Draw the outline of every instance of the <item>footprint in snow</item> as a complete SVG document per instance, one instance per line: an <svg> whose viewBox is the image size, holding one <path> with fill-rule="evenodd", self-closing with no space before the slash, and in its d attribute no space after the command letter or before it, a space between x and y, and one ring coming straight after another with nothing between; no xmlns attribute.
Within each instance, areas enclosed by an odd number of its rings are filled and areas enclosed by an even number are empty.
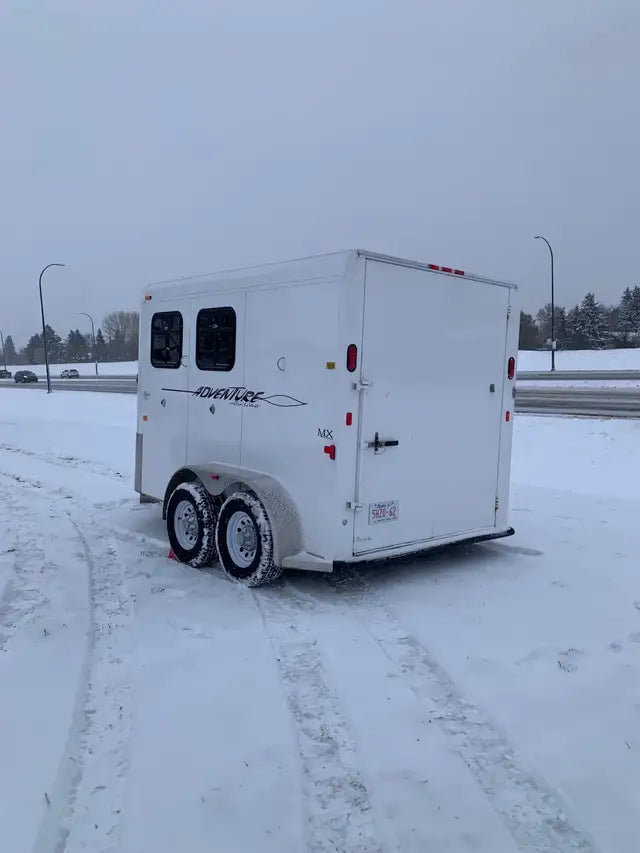
<svg viewBox="0 0 640 853"><path fill-rule="evenodd" d="M569 672L575 672L578 668L577 664L572 662L572 661L585 655L583 651L574 648L570 648L559 652L560 657L557 662L558 666L562 671Z"/></svg>

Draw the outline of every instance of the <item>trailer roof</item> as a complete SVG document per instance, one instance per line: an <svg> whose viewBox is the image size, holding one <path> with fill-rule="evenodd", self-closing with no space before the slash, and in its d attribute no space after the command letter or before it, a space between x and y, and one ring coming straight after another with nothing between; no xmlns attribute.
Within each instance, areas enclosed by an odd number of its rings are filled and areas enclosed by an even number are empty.
<svg viewBox="0 0 640 853"><path fill-rule="evenodd" d="M361 257L386 263L424 270L438 274L463 276L467 279L516 289L515 284L425 262L416 261L360 249L344 251L252 266L223 270L212 273L154 282L147 285L144 293L163 292L168 295L172 292L183 292L187 287L193 295L223 282L227 287L231 283L253 286L300 281L325 281L343 277L349 262Z"/></svg>

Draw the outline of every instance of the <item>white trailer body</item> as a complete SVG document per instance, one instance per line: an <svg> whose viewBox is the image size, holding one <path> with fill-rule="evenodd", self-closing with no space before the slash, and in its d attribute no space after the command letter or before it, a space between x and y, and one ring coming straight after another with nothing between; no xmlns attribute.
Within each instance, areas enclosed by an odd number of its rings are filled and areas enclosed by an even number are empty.
<svg viewBox="0 0 640 853"><path fill-rule="evenodd" d="M136 488L143 497L161 500L167 513L172 492L183 482L195 483L212 497L210 524L216 524L221 503L233 493L250 493L264 510L274 567L331 571L335 564L394 557L460 541L509 535L508 505L519 310L515 304L515 286L450 269L355 250L349 252L151 285L146 290L141 310ZM218 552L235 543L218 531Z"/></svg>

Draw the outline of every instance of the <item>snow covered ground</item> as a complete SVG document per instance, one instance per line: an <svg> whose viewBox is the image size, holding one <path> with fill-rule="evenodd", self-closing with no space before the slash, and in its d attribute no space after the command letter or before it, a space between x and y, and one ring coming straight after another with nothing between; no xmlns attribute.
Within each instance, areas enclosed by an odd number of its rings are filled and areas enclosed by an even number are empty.
<svg viewBox="0 0 640 853"><path fill-rule="evenodd" d="M168 560L164 529L157 507L139 506L132 495L135 396L24 392L8 389L0 397L0 705L0 832L6 853L121 851L125 853L292 853L326 851L349 853L513 853L521 851L636 853L640 817L640 578L638 574L640 422L522 417L516 419L512 539L453 550L395 566L325 577L292 573L277 587L250 591L228 581L216 570L201 573Z"/></svg>
<svg viewBox="0 0 640 853"><path fill-rule="evenodd" d="M627 349L588 351L557 351L556 356L556 370L640 370L640 347ZM518 356L518 371L542 371L550 369L550 352L528 351L519 351Z"/></svg>

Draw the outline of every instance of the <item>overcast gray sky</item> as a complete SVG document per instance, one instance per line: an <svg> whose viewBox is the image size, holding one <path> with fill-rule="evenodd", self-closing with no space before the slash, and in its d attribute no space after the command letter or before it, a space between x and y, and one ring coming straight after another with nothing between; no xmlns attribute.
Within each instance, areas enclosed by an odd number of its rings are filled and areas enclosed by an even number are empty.
<svg viewBox="0 0 640 853"><path fill-rule="evenodd" d="M1 153L0 328L20 345L39 327L37 276L44 263L62 260L68 268L48 271L45 286L48 318L60 333L83 322L78 310L101 316L115 308L136 308L144 282L358 246L455 266L519 282L525 309L533 310L547 299L549 261L546 247L531 236L541 232L555 244L558 300L571 305L592 288L603 301L616 301L623 287L640 282L636 253L639 221L639 160L640 4L635 0L175 0L0 0Z"/></svg>

